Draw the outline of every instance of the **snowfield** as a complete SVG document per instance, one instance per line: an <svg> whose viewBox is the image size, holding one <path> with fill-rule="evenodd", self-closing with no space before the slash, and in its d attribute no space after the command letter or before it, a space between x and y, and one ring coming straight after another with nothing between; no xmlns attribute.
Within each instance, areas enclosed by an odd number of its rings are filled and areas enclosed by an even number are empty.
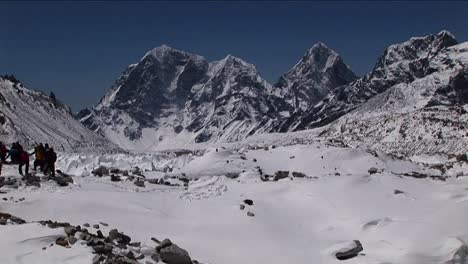
<svg viewBox="0 0 468 264"><path fill-rule="evenodd" d="M468 164L443 156L415 156L412 162L357 148L345 148L319 141L275 147L268 142L296 142L290 137L268 135L264 140L252 139L243 143L188 150L177 150L146 154L116 154L112 155L82 154L61 154L56 168L73 176L74 183L66 187L59 187L53 181L41 182L41 188L21 185L17 188L2 187L0 210L32 222L21 225L0 226L0 243L3 253L0 258L0 263L91 263L94 256L91 248L78 242L69 248L51 245L64 229L50 229L34 222L41 220L65 221L76 225L91 224L90 232L96 232L92 224L107 223L99 229L106 235L111 229L116 228L142 244L142 248L153 248L157 245L151 238L163 239L167 237L189 252L191 257L203 263L220 264L259 263L283 264L290 263L341 263L334 254L353 247L353 240L360 240L364 249L359 255L343 263L466 263L468 232L465 225L468 214L468 177ZM144 187L138 187L124 175L119 183L111 181L109 176L96 177L90 172L100 165L132 171L137 165L147 180ZM187 186L152 184L149 179L163 179L176 183L175 177L183 177L190 180ZM16 165L5 165L1 176L19 178ZM277 181L271 180L277 171L289 171L289 176ZM440 161L446 165L445 175L436 166ZM251 199L253 204L240 208L245 199ZM291 177L293 171L302 173L306 177ZM367 171L374 166L378 172L372 175ZM427 174L425 178L408 177Z"/></svg>

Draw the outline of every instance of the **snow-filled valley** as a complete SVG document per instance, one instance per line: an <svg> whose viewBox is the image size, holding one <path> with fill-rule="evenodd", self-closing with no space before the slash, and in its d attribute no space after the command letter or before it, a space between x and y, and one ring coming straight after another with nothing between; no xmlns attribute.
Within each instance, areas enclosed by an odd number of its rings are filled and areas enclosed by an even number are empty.
<svg viewBox="0 0 468 264"><path fill-rule="evenodd" d="M159 240L167 238L188 251L191 258L203 263L235 264L240 263L339 263L335 253L354 247L354 240L359 240L364 250L344 263L466 263L468 235L465 222L468 213L468 163L444 155L416 156L404 160L373 151L356 148L345 148L327 141L313 141L303 144L272 145L271 142L285 142L272 134L236 143L189 150L185 149L146 154L72 154L60 153L56 168L72 177L73 183L63 187L41 175L40 187L24 184L18 175L16 165L4 165L2 175L7 179L17 179L16 183L2 186L0 210L29 222L21 225L10 225L11 219L1 230L0 243L7 254L0 255L0 263L94 263L96 250L82 239L67 248L55 244L58 237L66 237L63 227L51 228L41 225L36 221L49 220L79 225L90 224L88 233L95 234L99 230L105 235L116 228L130 237L132 242L141 242L140 247L128 247L117 252L134 251L134 255L145 257L139 263L156 263L151 258L157 244L152 238ZM100 166L109 170L101 173L91 172ZM252 205L244 204L245 199L252 200Z"/></svg>

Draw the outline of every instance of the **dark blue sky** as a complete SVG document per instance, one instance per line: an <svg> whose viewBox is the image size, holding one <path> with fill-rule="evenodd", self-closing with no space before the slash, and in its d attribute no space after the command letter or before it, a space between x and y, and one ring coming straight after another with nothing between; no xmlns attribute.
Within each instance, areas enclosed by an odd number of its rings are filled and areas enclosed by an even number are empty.
<svg viewBox="0 0 468 264"><path fill-rule="evenodd" d="M47 92L54 91L59 98L76 110L96 103L127 65L136 62L149 50L164 43L175 48L202 55L211 60L218 60L230 53L256 65L262 75L272 83L299 60L303 53L320 40L342 55L345 61L360 76L371 70L377 58L388 45L404 41L411 37L436 33L443 29L451 30L460 42L468 41L468 2L252 2L85 2L53 2L0 2L0 74L12 73L32 88Z"/></svg>

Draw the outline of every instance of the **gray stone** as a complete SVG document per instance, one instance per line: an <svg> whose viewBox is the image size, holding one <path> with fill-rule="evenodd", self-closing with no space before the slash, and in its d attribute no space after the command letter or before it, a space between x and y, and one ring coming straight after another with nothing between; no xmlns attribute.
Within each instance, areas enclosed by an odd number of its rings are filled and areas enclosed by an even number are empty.
<svg viewBox="0 0 468 264"><path fill-rule="evenodd" d="M245 209L245 205L243 204L240 205L240 210L244 210Z"/></svg>
<svg viewBox="0 0 468 264"><path fill-rule="evenodd" d="M247 216L254 217L255 215L255 214L249 211L247 212Z"/></svg>
<svg viewBox="0 0 468 264"><path fill-rule="evenodd" d="M351 249L341 252L337 252L335 255L338 260L345 260L356 257L357 256L359 252L363 251L363 249L362 245L359 240L354 240L355 245L356 246Z"/></svg>
<svg viewBox="0 0 468 264"><path fill-rule="evenodd" d="M105 175L109 175L109 169L107 167L100 165L102 166L100 166L92 171L92 175L93 174L97 176L100 176L101 177Z"/></svg>
<svg viewBox="0 0 468 264"><path fill-rule="evenodd" d="M74 236L70 236L69 238L68 236L68 241L70 245L74 245L77 241L77 240Z"/></svg>
<svg viewBox="0 0 468 264"><path fill-rule="evenodd" d="M98 229L101 227L97 224L95 224L94 223L93 228Z"/></svg>
<svg viewBox="0 0 468 264"><path fill-rule="evenodd" d="M138 179L133 183L137 186L140 187L145 187L144 181L142 181Z"/></svg>
<svg viewBox="0 0 468 264"><path fill-rule="evenodd" d="M371 167L368 171L368 173L372 175L373 174L378 173L379 170L377 168L373 167Z"/></svg>
<svg viewBox="0 0 468 264"><path fill-rule="evenodd" d="M281 179L287 178L289 175L289 171L278 171L275 173L274 180L275 181L277 181Z"/></svg>
<svg viewBox="0 0 468 264"><path fill-rule="evenodd" d="M245 199L243 202L247 205L251 206L255 203L252 202L254 201L250 199Z"/></svg>
<svg viewBox="0 0 468 264"><path fill-rule="evenodd" d="M72 236L75 235L76 231L77 231L75 227L73 226L68 226L64 227L65 234L68 236Z"/></svg>
<svg viewBox="0 0 468 264"><path fill-rule="evenodd" d="M300 172L294 172L296 171L292 172L292 176L294 177L301 178L307 177L306 176L305 174Z"/></svg>
<svg viewBox="0 0 468 264"><path fill-rule="evenodd" d="M168 264L192 264L191 258L186 250L181 248L175 244L174 243L170 243L170 245L163 247L159 250L160 257L162 261Z"/></svg>
<svg viewBox="0 0 468 264"><path fill-rule="evenodd" d="M83 224L84 227L90 227L90 224L88 223Z"/></svg>

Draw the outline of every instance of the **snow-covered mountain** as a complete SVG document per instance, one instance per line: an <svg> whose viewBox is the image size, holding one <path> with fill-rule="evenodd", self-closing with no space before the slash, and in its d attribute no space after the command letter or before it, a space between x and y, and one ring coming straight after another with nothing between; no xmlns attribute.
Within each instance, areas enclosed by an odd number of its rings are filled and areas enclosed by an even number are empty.
<svg viewBox="0 0 468 264"><path fill-rule="evenodd" d="M359 145L363 143L368 147L382 149L388 152L394 152L406 154L433 153L441 152L454 154L465 153L468 149L468 42L442 49L433 54L429 54L423 68L418 69L424 74L413 81L400 83L375 96L350 113L344 116L333 123L325 130L324 135L337 137L353 145Z"/></svg>
<svg viewBox="0 0 468 264"><path fill-rule="evenodd" d="M408 84L433 73L436 70L430 67L431 61L441 52L447 48L458 43L453 36L448 31L443 31L438 34L421 37L414 37L404 43L393 45L386 49L377 62L373 70L365 76L349 84L337 88L333 90L324 98L307 110L305 115L297 115L293 116L282 125L280 131L302 130L304 129L322 126L330 123L349 112L357 108L371 98L398 84Z"/></svg>
<svg viewBox="0 0 468 264"><path fill-rule="evenodd" d="M123 74L96 106L82 111L77 115L81 122L125 149L140 150L152 150L170 147L177 143L222 142L236 141L257 133L298 131L332 124L324 130L324 135L345 138L348 143L355 144L361 142L391 151L402 150L398 144L407 141L417 145L420 140L430 140L426 147L406 145L405 152L415 152L436 150L445 151L452 145L463 147L458 141L463 136L466 108L466 95L464 82L466 67L464 44L459 45L451 33L444 31L437 34L421 37L415 37L405 42L388 47L379 58L373 70L359 80L337 53L322 43L315 44L273 87L264 80L253 65L230 55L219 61L209 62L203 57L174 49L164 45L150 51L137 63L129 66ZM435 144L431 139L444 137L444 144L437 143L437 148L429 147ZM397 137L394 131L403 131ZM432 128L425 128L429 121ZM382 118L372 119L377 114ZM425 132L411 133L416 130ZM455 139L448 144L449 138Z"/></svg>
<svg viewBox="0 0 468 264"><path fill-rule="evenodd" d="M274 93L285 100L290 105L293 112L303 112L326 96L337 87L347 84L357 79L357 77L343 61L341 57L334 51L330 49L323 43L317 43L311 49L306 52L299 62L280 78L278 82L274 87Z"/></svg>
<svg viewBox="0 0 468 264"><path fill-rule="evenodd" d="M0 77L0 140L7 144L18 141L26 147L31 147L37 142L48 143L59 151L77 151L98 152L116 150L119 148L107 140L91 131L75 120L69 108L53 96L48 96L40 92L27 89L17 80L13 77Z"/></svg>
<svg viewBox="0 0 468 264"><path fill-rule="evenodd" d="M150 51L136 64L130 66L97 105L78 114L80 121L91 129L104 135L115 143L126 149L143 150L151 150L163 145L172 144L174 140L181 142L201 142L220 139L227 140L237 140L256 132L267 131L278 124L278 110L282 103L271 96L271 85L264 80L253 65L233 56L229 55L221 61L209 62L203 57L174 49L164 45Z"/></svg>

